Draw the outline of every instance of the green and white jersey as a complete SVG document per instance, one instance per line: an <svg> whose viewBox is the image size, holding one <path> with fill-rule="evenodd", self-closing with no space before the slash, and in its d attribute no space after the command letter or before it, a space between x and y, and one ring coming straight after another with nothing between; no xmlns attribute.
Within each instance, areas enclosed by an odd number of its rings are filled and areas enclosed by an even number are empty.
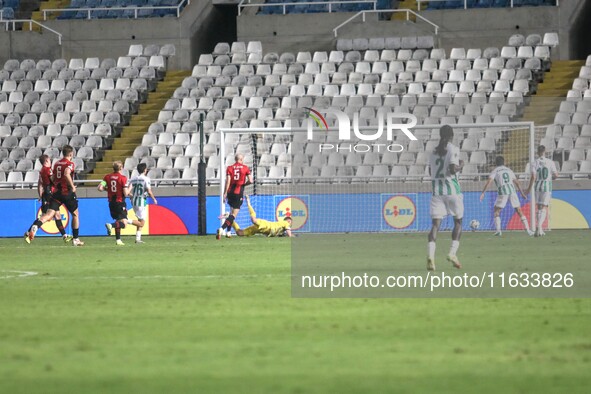
<svg viewBox="0 0 591 394"><path fill-rule="evenodd" d="M558 172L557 171L554 161L544 157L540 157L535 160L533 164L531 169L532 173L536 175L536 180L534 186L534 190L540 192L552 192L552 175Z"/></svg>
<svg viewBox="0 0 591 394"><path fill-rule="evenodd" d="M453 164L457 166L459 165L459 148L448 142L446 149L446 154L443 156L438 155L436 152L432 152L430 156L430 171L432 182L433 195L460 195L462 194L460 185L456 174L451 174L449 170L450 165Z"/></svg>
<svg viewBox="0 0 591 394"><path fill-rule="evenodd" d="M151 191L150 178L142 174L142 175L132 177L129 182L129 186L131 189L131 194L130 198L133 206L138 207L143 207L147 205L146 202L149 189Z"/></svg>
<svg viewBox="0 0 591 394"><path fill-rule="evenodd" d="M512 170L505 166L499 166L493 170L489 176L489 179L493 179L499 195L510 195L517 192L515 186L513 182L516 178Z"/></svg>

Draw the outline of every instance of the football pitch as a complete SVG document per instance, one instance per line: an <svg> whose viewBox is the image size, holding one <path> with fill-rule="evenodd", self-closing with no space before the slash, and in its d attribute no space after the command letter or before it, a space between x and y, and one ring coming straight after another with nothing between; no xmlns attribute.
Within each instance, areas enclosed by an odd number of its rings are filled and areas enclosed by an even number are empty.
<svg viewBox="0 0 591 394"><path fill-rule="evenodd" d="M591 381L591 302L587 299L308 299L291 297L290 239L284 238L235 238L216 241L213 236L145 237L146 244L137 245L127 236L125 247L115 247L113 237L85 238L86 247L68 247L58 238L38 238L29 246L20 239L0 239L0 393L215 393L238 392L299 393L399 392L469 393L588 392ZM465 266L476 263L502 270L504 262L496 256L499 246L529 262L542 259L591 261L590 231L554 231L542 240L529 239L522 233L506 233L502 239L493 239L490 233L465 234L459 254ZM425 234L367 234L354 237L384 237L393 249L404 247L408 258L424 270L426 249ZM449 247L449 234L441 234L439 256ZM545 245L522 252L525 241Z"/></svg>

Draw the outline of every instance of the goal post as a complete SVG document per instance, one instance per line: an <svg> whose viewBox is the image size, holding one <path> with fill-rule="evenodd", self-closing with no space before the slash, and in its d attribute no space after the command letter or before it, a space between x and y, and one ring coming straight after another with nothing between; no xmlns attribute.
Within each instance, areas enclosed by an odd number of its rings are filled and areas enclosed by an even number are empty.
<svg viewBox="0 0 591 394"><path fill-rule="evenodd" d="M251 200L258 217L267 220L279 220L286 215L297 215L294 225L296 232L421 232L430 230L429 203L432 189L428 166L430 154L438 142L440 125L416 125L410 129L416 141L400 130L389 136L385 131L374 139L356 138L359 134L366 136L377 135L375 125L351 126L350 140L343 140L343 128L334 126L338 123L329 118L329 127L322 127L308 118L293 123L303 127L267 128L219 128L220 142L218 175L220 182L220 217L229 210L223 199L226 167L234 163L234 155L241 152L254 175L254 184L246 187L245 193L253 196ZM471 219L480 220L480 231L493 231L492 209L497 190L489 188L484 201L480 202L479 195L498 155L504 156L506 165L514 171L525 191L530 177L528 166L535 158L535 150L545 131L535 127L532 121L481 124L450 124L454 131L454 145L458 146L465 165L459 179L464 197L465 210L463 227L468 230ZM503 229L518 230L521 223L508 206L502 213ZM526 200L520 199L522 207L529 205L526 215L531 227L535 229L535 190ZM236 220L241 227L250 223L248 211L244 205ZM442 230L452 229L452 222L449 218L442 223Z"/></svg>
<svg viewBox="0 0 591 394"><path fill-rule="evenodd" d="M287 204L288 211L280 211L281 200L289 199L293 194L291 171L291 159L288 147L293 141L294 130L286 128L245 129L239 128L220 128L219 166L217 170L220 187L219 192L220 218L224 217L230 210L223 197L226 183L226 168L235 162L235 155L241 152L244 156L244 163L250 168L254 183L245 187L244 194L250 196L252 205L259 218L272 221L280 219L287 213L291 217L291 204ZM250 217L245 202L236 220L237 224L242 228L250 224ZM272 144L281 144L282 149L273 154L273 166L270 161ZM281 172L270 173L270 167L274 167ZM280 156L283 161L278 162Z"/></svg>

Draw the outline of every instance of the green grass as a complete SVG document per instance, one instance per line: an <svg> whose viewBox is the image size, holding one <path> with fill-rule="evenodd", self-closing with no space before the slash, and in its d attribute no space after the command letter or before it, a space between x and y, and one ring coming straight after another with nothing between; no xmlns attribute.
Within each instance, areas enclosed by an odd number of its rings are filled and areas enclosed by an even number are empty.
<svg viewBox="0 0 591 394"><path fill-rule="evenodd" d="M16 239L0 239L0 277L13 276L12 270L38 272L35 276L0 279L0 393L111 393L252 392L289 393L330 392L474 393L587 392L591 383L591 340L588 335L591 318L589 299L314 299L290 298L290 239L256 238L215 241L214 237L146 237L147 244L115 248L113 238L87 238L85 248L66 247L57 239L36 239L30 247ZM506 261L522 264L534 264L537 258L562 262L573 258L588 262L591 254L589 232L553 232L527 255L519 252L525 242L536 242L516 233L492 241L489 234L466 234L460 250L464 265L498 265L494 252L501 242L510 250ZM406 261L424 269L425 234L413 235L363 235L364 241L387 240L392 249L404 248ZM438 255L444 255L449 241L444 233Z"/></svg>

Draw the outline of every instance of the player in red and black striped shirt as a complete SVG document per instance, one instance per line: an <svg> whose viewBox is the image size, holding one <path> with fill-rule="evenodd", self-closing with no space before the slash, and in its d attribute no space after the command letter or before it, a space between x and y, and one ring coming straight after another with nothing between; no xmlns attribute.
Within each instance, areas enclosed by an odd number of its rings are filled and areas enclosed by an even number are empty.
<svg viewBox="0 0 591 394"><path fill-rule="evenodd" d="M253 178L249 167L243 163L244 157L241 153L235 156L235 163L227 167L226 174L226 179L224 195L224 200L230 205L231 209L230 215L227 217L222 226L217 232L216 239L220 240L223 234L230 236L230 230L235 219L241 207L243 200L244 187L253 182Z"/></svg>
<svg viewBox="0 0 591 394"><path fill-rule="evenodd" d="M25 242L30 243L34 238L36 230L45 222L41 222L40 218L47 218L48 221L52 217L55 219L56 225L63 238L64 242L69 242L72 240L72 236L66 234L59 211L54 211L50 209L50 201L53 190L53 184L51 180L52 173L51 160L48 155L43 154L39 158L39 162L41 163L42 167L39 173L38 188L39 198L42 203L41 210L42 213L41 217L35 220L24 235Z"/></svg>
<svg viewBox="0 0 591 394"><path fill-rule="evenodd" d="M106 223L107 235L110 235L113 228L115 229L116 245L124 245L121 239L121 229L125 228L128 221L127 214L127 210L125 198L130 194L127 185L127 177L121 173L123 166L122 161L115 161L113 164L113 173L107 174L97 188L100 191L107 191L109 204L110 214L114 221L113 223ZM139 221L133 220L132 223L136 226L140 225Z"/></svg>
<svg viewBox="0 0 591 394"><path fill-rule="evenodd" d="M55 187L55 191L51 199L50 208L57 212L62 203L72 216L73 246L82 246L85 244L79 238L79 217L78 202L76 194L76 187L73 181L74 172L73 153L73 147L69 145L65 145L62 149L62 153L63 157L54 164L52 177L52 181Z"/></svg>

